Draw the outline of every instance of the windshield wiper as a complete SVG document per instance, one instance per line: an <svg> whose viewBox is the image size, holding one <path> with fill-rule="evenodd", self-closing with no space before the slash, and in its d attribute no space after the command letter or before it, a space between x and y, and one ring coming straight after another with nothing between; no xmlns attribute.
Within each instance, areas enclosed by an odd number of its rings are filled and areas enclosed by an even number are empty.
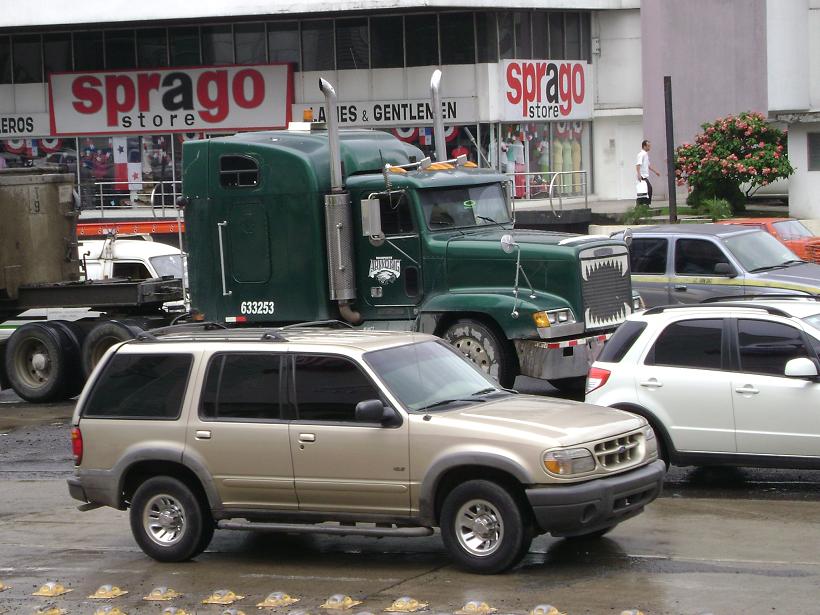
<svg viewBox="0 0 820 615"><path fill-rule="evenodd" d="M785 261L779 264L775 265L764 266L753 269L750 270L750 273L754 273L759 272L776 269L785 268L797 264L805 263L806 261L799 259L790 259L792 260Z"/></svg>
<svg viewBox="0 0 820 615"><path fill-rule="evenodd" d="M501 392L495 387L487 387L489 388L482 389L478 391L471 394L471 397L483 395L495 392Z"/></svg>
<svg viewBox="0 0 820 615"><path fill-rule="evenodd" d="M478 219L487 221L493 224L500 224L497 222L493 219L489 217L479 215L475 215L475 218Z"/></svg>
<svg viewBox="0 0 820 615"><path fill-rule="evenodd" d="M447 399L438 401L423 407L417 409L417 411L423 411L449 404L459 402L463 402L474 403L479 402L484 403L486 400L478 398L454 398L452 399Z"/></svg>

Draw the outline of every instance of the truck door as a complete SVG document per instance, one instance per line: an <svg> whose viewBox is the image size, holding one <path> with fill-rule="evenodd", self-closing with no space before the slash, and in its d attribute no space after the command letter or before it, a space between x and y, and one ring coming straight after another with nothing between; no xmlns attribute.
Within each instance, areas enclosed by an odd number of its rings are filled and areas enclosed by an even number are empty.
<svg viewBox="0 0 820 615"><path fill-rule="evenodd" d="M275 299L271 294L272 265L270 251L268 212L264 201L266 187L261 185L259 162L248 154L226 154L218 157L218 172L211 173L212 191L216 216L216 225L212 231L215 236L218 252L219 280L222 286L217 290L222 294L223 317L229 321L241 316L245 321L268 320L275 310Z"/></svg>
<svg viewBox="0 0 820 615"><path fill-rule="evenodd" d="M357 285L365 302L383 313L390 309L415 306L422 300L422 281L420 235L408 197L403 191L379 196L382 229L386 239L381 243L362 238L359 260Z"/></svg>

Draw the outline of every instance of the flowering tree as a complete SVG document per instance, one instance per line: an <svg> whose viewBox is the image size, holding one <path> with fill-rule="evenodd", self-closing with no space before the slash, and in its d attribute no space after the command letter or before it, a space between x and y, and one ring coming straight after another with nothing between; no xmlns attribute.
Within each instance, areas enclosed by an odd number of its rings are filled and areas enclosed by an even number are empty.
<svg viewBox="0 0 820 615"><path fill-rule="evenodd" d="M735 211L744 210L746 199L761 187L793 173L786 151L786 133L768 124L764 116L755 112L743 112L736 116L730 116L702 125L704 132L697 135L694 144L685 143L677 148L675 155L676 179L678 185L689 184L690 194L687 202L694 205L708 198L723 198L729 201Z"/></svg>

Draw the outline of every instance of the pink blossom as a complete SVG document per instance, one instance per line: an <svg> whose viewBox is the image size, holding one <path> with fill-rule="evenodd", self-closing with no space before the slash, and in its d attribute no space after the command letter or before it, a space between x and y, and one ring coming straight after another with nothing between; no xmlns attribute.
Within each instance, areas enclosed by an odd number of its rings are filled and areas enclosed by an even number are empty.
<svg viewBox="0 0 820 615"><path fill-rule="evenodd" d="M777 152L776 151L773 155L774 158L778 159L780 158L780 154Z"/></svg>

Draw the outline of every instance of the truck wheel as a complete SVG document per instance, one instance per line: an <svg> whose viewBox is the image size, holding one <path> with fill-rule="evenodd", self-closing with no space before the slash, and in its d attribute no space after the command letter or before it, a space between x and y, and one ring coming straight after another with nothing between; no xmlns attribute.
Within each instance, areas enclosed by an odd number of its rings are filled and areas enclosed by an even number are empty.
<svg viewBox="0 0 820 615"><path fill-rule="evenodd" d="M526 553L532 540L532 529L519 504L508 491L496 483L485 480L472 480L461 484L449 493L443 503L440 518L441 535L445 546L456 563L473 572L484 574L495 574L508 569L520 561Z"/></svg>
<svg viewBox="0 0 820 615"><path fill-rule="evenodd" d="M130 522L133 535L143 552L157 561L166 562L176 562L185 561L202 552L208 545L215 529L210 514L202 505L196 496L188 486L179 480L168 476L158 476L147 480L136 490L131 501Z"/></svg>
<svg viewBox="0 0 820 615"><path fill-rule="evenodd" d="M65 400L69 368L64 347L66 342L58 329L50 327L43 323L30 323L20 327L13 333L8 342L5 354L5 368L13 390L23 399L30 402L39 403Z"/></svg>
<svg viewBox="0 0 820 615"><path fill-rule="evenodd" d="M508 342L504 339L490 327L478 321L470 319L463 319L457 321L446 330L442 337L458 349L470 360L486 373L496 380L503 387L509 388L513 386L516 375L515 357Z"/></svg>
<svg viewBox="0 0 820 615"><path fill-rule="evenodd" d="M83 343L82 350L82 371L87 380L94 368L109 348L120 342L135 338L142 331L137 327L114 320L98 322L88 333Z"/></svg>
<svg viewBox="0 0 820 615"><path fill-rule="evenodd" d="M65 398L72 398L79 394L82 390L85 380L81 364L81 350L84 334L81 328L74 322L54 320L42 324L58 332L61 338L63 354L67 368Z"/></svg>

